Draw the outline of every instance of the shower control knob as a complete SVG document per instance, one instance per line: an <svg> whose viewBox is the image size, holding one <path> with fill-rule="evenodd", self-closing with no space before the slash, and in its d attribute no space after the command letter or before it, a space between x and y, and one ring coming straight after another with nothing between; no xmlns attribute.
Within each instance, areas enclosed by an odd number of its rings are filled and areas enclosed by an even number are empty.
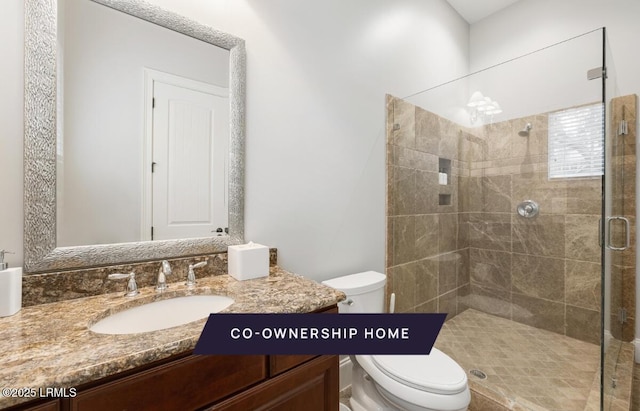
<svg viewBox="0 0 640 411"><path fill-rule="evenodd" d="M519 215L526 218L530 218L534 217L538 214L539 210L539 206L535 201L531 200L526 200L522 202L517 206L517 211Z"/></svg>

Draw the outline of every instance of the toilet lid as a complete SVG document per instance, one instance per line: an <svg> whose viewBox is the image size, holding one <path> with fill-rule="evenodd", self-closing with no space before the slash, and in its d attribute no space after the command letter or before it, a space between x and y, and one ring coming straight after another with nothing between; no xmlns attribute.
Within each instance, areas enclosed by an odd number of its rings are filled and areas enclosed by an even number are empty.
<svg viewBox="0 0 640 411"><path fill-rule="evenodd" d="M467 385L467 378L463 369L451 358L434 347L429 355L372 355L372 361L384 374L401 383L423 391L441 394L455 394L463 391Z"/></svg>

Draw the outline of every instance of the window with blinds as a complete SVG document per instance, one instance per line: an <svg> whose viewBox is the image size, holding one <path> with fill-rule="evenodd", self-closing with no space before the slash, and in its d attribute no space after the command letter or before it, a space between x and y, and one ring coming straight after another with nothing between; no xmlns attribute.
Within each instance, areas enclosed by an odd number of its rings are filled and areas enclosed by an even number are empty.
<svg viewBox="0 0 640 411"><path fill-rule="evenodd" d="M603 175L604 164L603 105L599 103L597 104L555 112L548 115L548 145L549 179L560 178L585 177L599 176Z"/></svg>

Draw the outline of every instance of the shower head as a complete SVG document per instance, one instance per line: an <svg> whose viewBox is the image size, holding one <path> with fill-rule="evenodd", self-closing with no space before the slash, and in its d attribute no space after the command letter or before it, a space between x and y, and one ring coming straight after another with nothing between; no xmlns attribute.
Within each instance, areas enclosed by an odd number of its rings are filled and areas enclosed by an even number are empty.
<svg viewBox="0 0 640 411"><path fill-rule="evenodd" d="M527 123L524 128L524 129L518 132L518 135L521 136L529 136L529 133L532 128L532 127L531 123Z"/></svg>

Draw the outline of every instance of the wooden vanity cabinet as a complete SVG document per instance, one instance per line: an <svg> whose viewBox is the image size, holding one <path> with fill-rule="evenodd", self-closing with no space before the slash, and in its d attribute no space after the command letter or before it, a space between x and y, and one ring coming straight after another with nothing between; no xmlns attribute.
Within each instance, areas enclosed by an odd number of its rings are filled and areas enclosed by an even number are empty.
<svg viewBox="0 0 640 411"><path fill-rule="evenodd" d="M37 405L28 405L20 410L27 411L59 411L62 409L60 399L55 400L51 400L44 403L41 403Z"/></svg>
<svg viewBox="0 0 640 411"><path fill-rule="evenodd" d="M199 409L253 385L265 379L267 375L266 356L204 356L190 355L155 367L85 389L79 389L76 397L69 400L69 410L74 411L158 410L192 410Z"/></svg>
<svg viewBox="0 0 640 411"><path fill-rule="evenodd" d="M337 411L339 404L339 369L337 356L320 356L281 374L224 401L207 408L207 411L288 411L296 410L315 411Z"/></svg>
<svg viewBox="0 0 640 411"><path fill-rule="evenodd" d="M78 387L76 397L42 402L27 403L11 409L35 411L131 411L135 410L170 411L204 410L213 411L296 410L303 409L309 411L337 411L339 399L339 371L338 356L275 355L205 356L183 354L178 356ZM336 305L316 312L321 313L337 313Z"/></svg>

